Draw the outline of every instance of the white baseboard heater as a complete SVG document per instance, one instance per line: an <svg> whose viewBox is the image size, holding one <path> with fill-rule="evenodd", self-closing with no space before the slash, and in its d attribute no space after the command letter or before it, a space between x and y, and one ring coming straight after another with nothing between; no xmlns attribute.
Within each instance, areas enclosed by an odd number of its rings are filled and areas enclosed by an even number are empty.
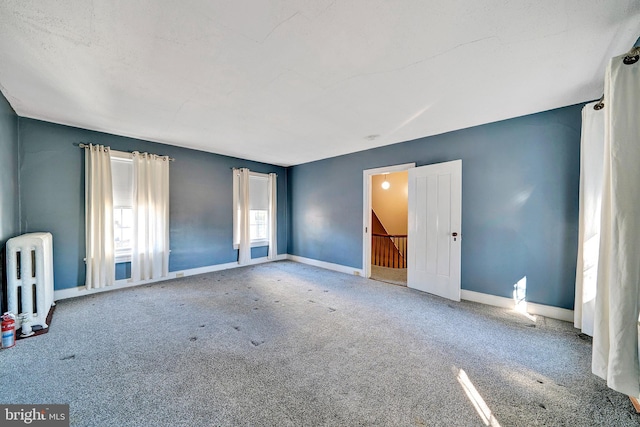
<svg viewBox="0 0 640 427"><path fill-rule="evenodd" d="M7 288L8 310L16 314L16 330L21 324L20 314L28 314L31 319L31 326L39 326L43 328L48 328L46 321L49 311L54 303L53 296L53 258L52 235L47 232L29 233L9 239L6 245L7 275Z"/></svg>

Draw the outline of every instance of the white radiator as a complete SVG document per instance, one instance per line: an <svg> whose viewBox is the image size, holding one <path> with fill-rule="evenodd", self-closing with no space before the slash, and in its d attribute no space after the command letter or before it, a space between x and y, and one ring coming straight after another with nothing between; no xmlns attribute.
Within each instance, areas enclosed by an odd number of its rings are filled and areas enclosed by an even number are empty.
<svg viewBox="0 0 640 427"><path fill-rule="evenodd" d="M29 314L31 318L31 327L39 325L43 328L48 328L46 321L50 308L54 304L53 297L53 258L52 235L46 231L41 233L29 233L9 239L6 245L8 310L16 314L16 329L20 327L21 322L19 314Z"/></svg>

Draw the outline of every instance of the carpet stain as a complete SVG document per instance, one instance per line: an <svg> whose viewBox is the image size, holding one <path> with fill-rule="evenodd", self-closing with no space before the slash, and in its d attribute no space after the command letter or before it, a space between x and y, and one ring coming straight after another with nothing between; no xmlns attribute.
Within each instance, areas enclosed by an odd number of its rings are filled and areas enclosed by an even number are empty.
<svg viewBox="0 0 640 427"><path fill-rule="evenodd" d="M203 328L205 327L205 324L203 324L198 327Z"/></svg>
<svg viewBox="0 0 640 427"><path fill-rule="evenodd" d="M256 302L260 300L256 298L256 299L253 300L256 301Z"/></svg>
<svg viewBox="0 0 640 427"><path fill-rule="evenodd" d="M75 359L75 354L71 354L73 355L69 355L61 358L60 360L70 360Z"/></svg>
<svg viewBox="0 0 640 427"><path fill-rule="evenodd" d="M312 300L308 300L309 301L307 302L314 303L316 302Z"/></svg>
<svg viewBox="0 0 640 427"><path fill-rule="evenodd" d="M576 335L582 340L587 341L591 341L592 338L588 335L583 333L580 333Z"/></svg>
<svg viewBox="0 0 640 427"><path fill-rule="evenodd" d="M233 326L233 329L237 330L235 331L240 331L240 327L238 326Z"/></svg>
<svg viewBox="0 0 640 427"><path fill-rule="evenodd" d="M274 303L279 303L280 301L279 300L275 300Z"/></svg>
<svg viewBox="0 0 640 427"><path fill-rule="evenodd" d="M334 312L337 310L334 308L329 307L329 312Z"/></svg>
<svg viewBox="0 0 640 427"><path fill-rule="evenodd" d="M524 326L531 328L536 328L536 325L534 324L528 324Z"/></svg>
<svg viewBox="0 0 640 427"><path fill-rule="evenodd" d="M540 380L536 380L538 383L543 384L544 384L544 382Z"/></svg>
<svg viewBox="0 0 640 427"><path fill-rule="evenodd" d="M329 291L328 290L324 290L323 292L328 293Z"/></svg>
<svg viewBox="0 0 640 427"><path fill-rule="evenodd" d="M251 344L257 347L257 346L261 346L259 345L264 344L265 341L261 341L251 340Z"/></svg>
<svg viewBox="0 0 640 427"><path fill-rule="evenodd" d="M258 307L254 307L253 310L258 310Z"/></svg>
<svg viewBox="0 0 640 427"><path fill-rule="evenodd" d="M541 403L540 402L539 407L541 407L543 409L547 409L545 405Z"/></svg>
<svg viewBox="0 0 640 427"><path fill-rule="evenodd" d="M191 340L192 342L197 340L197 337L193 336L189 338L190 342Z"/></svg>

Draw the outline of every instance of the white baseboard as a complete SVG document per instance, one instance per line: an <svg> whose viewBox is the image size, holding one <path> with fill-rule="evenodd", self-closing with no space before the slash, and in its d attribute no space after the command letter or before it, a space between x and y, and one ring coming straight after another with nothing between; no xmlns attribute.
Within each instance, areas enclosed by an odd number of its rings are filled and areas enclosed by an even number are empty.
<svg viewBox="0 0 640 427"><path fill-rule="evenodd" d="M287 255L287 259L292 261L314 266L334 271L352 275L363 276L364 274L362 269L331 263L317 260L289 254Z"/></svg>
<svg viewBox="0 0 640 427"><path fill-rule="evenodd" d="M503 308L515 309L515 301L510 298L502 297L462 289L461 292L461 299L465 300ZM574 314L572 310L535 303L527 302L526 305L526 312L532 315L538 315L565 321L572 322L574 321Z"/></svg>
<svg viewBox="0 0 640 427"><path fill-rule="evenodd" d="M567 309L551 306L528 302L527 305L527 310L530 314L542 316L561 320L573 323L574 321L574 311Z"/></svg>
<svg viewBox="0 0 640 427"><path fill-rule="evenodd" d="M83 286L58 290L54 290L54 301L98 293L148 284L184 277L224 270L241 267L245 265L240 265L236 262L208 266L184 270L173 271L166 277L135 282L130 279L117 280L112 286L94 289L87 289ZM265 257L252 259L248 265L252 265L264 263L272 261ZM287 259L287 254L280 254L273 261L283 260Z"/></svg>

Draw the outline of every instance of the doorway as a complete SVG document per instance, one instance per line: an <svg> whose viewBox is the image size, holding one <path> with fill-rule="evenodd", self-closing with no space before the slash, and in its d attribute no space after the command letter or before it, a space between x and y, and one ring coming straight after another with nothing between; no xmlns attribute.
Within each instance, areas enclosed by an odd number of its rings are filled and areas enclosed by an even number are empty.
<svg viewBox="0 0 640 427"><path fill-rule="evenodd" d="M371 212L372 243L371 248L371 279L402 286L407 286L407 243L408 221L408 170L389 173L372 175L371 200L372 207Z"/></svg>
<svg viewBox="0 0 640 427"><path fill-rule="evenodd" d="M461 186L462 160L456 160L447 162L423 166L416 168L414 163L367 170L363 170L363 270L366 278L372 278L372 241L374 234L374 222L372 214L373 187L374 177L397 172L408 171L408 219L407 246L405 254L407 270L407 286L430 293L454 300L459 301L461 292L460 280L461 260Z"/></svg>
<svg viewBox="0 0 640 427"><path fill-rule="evenodd" d="M408 170L415 167L415 163L410 163L367 170L363 171L363 190L364 197L363 222L364 226L363 241L363 269L365 277L402 286L407 286L407 258L408 196Z"/></svg>

